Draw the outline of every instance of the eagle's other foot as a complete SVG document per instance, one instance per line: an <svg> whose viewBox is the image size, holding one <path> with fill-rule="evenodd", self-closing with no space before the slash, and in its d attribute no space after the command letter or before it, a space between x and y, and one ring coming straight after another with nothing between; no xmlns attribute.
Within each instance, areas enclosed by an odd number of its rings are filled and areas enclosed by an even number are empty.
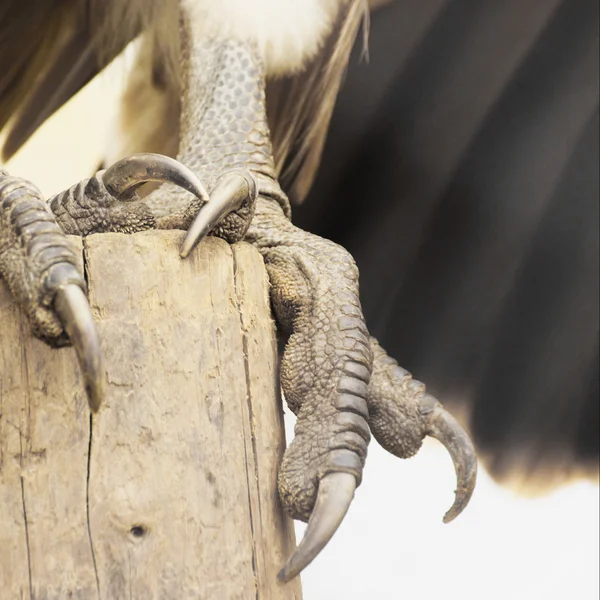
<svg viewBox="0 0 600 600"><path fill-rule="evenodd" d="M72 343L76 350L91 410L97 410L102 399L104 379L99 340L86 296L86 285L84 277L80 270L75 252L47 206L39 190L30 182L11 176L0 167L0 275L6 282L17 302L28 317L33 333L52 346L62 346Z"/></svg>

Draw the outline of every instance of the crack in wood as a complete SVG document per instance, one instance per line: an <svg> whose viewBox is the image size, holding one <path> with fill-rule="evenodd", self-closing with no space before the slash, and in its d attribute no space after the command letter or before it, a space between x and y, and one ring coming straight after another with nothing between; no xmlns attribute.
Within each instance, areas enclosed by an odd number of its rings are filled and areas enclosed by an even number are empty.
<svg viewBox="0 0 600 600"><path fill-rule="evenodd" d="M90 413L89 420L89 437L86 474L86 523L89 542L96 584L98 600L101 598L100 591L100 584L93 539L91 528L89 495L91 472L92 444L93 444L93 415Z"/></svg>
<svg viewBox="0 0 600 600"><path fill-rule="evenodd" d="M86 476L86 493L85 497L86 503L86 524L96 585L98 599L100 600L100 583L92 534L91 530L90 509L89 502L90 496L89 492L90 488L91 466L93 437L93 413L89 414L89 436L87 453ZM87 241L85 237L82 240L82 256L84 277L89 290L90 281L88 260L87 255Z"/></svg>
<svg viewBox="0 0 600 600"><path fill-rule="evenodd" d="M248 338L243 317L243 311L240 298L241 291L238 286L238 264L235 250L232 252L233 260L234 286L236 301L240 323L240 327L242 338L242 343L245 379L246 385L246 400L250 433L250 440L252 452L252 465L256 481L257 489L260 489L257 462L257 456L256 441L254 433L250 375L248 348ZM244 448L246 463L246 472L248 496L249 520L252 538L252 567L255 578L256 584L255 600L259 600L259 590L258 583L259 579L254 521L255 517L253 513L251 487L248 454L248 441L246 437L246 432L244 429ZM259 514L257 518L261 519L261 508L260 497L258 496L257 501Z"/></svg>
<svg viewBox="0 0 600 600"><path fill-rule="evenodd" d="M20 476L21 498L24 526L27 559L28 577L29 595L31 600L34 598L33 589L31 555L28 518L27 513L24 476L23 478L24 465L23 436L26 441L26 453L29 448L30 442L30 409L31 401L29 387L24 397L26 402L26 423L25 421L26 430L25 435L20 425L19 428L19 445L20 451L19 456ZM21 337L22 357L23 368L26 380L29 381L29 367L26 346L24 342L26 335L24 331L24 323L21 321L19 332Z"/></svg>

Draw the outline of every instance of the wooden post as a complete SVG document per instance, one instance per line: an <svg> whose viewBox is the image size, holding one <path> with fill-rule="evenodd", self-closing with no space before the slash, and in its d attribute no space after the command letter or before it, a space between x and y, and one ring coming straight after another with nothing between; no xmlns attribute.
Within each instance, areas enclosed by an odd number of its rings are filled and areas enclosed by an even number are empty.
<svg viewBox="0 0 600 600"><path fill-rule="evenodd" d="M106 402L97 414L90 418L73 349L52 350L30 335L26 322L0 281L0 598L140 599L289 600L302 597L298 580L281 587L275 575L295 546L292 522L282 514L276 490L276 472L284 446L283 422L276 376L276 341L268 300L266 273L260 255L246 243L230 246L214 237L204 241L188 260L177 255L182 232L149 232L135 235L105 234L85 238L83 250L92 306L102 340L108 384Z"/></svg>

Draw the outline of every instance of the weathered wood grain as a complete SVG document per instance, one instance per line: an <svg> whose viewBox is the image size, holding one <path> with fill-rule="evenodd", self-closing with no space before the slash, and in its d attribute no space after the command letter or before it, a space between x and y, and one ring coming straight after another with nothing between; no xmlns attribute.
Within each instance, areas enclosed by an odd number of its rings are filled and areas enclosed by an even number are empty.
<svg viewBox="0 0 600 600"><path fill-rule="evenodd" d="M179 598L288 600L301 597L298 581L281 587L275 575L294 547L293 524L282 513L276 493L276 470L285 443L277 382L275 332L269 308L265 270L258 252L243 243L232 247L217 239L207 239L187 261L178 257L179 232L150 232L131 236L107 234L86 238L84 251L92 304L102 340L108 380L107 400L97 415L90 419L72 349L51 350L30 335L25 322L0 282L0 591L1 598Z"/></svg>

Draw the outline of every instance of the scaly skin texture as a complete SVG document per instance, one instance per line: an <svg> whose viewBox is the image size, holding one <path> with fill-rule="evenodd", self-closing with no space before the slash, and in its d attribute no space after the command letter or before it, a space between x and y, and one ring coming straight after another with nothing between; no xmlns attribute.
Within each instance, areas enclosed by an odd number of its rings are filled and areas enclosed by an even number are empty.
<svg viewBox="0 0 600 600"><path fill-rule="evenodd" d="M430 410L440 403L432 396L426 393L426 388L424 384L412 378L410 373L398 365L396 361L388 356L376 340L371 337L371 346L374 357L374 365L367 397L370 429L378 443L390 453L400 458L408 458L417 453L428 430Z"/></svg>
<svg viewBox="0 0 600 600"><path fill-rule="evenodd" d="M184 22L182 84L183 91L180 150L177 158L196 172L210 193L224 173L241 170L257 183L257 195L251 196L216 224L211 233L232 242L245 239L255 245L263 256L271 283L271 298L278 325L288 338L282 358L281 382L287 402L297 418L295 439L285 453L279 476L279 492L288 515L306 521L311 516L321 480L332 473L350 473L360 485L371 431L384 448L402 458L415 454L428 431L428 416L437 402L388 356L369 335L362 315L358 289L358 271L352 257L340 246L296 228L291 222L288 199L277 182L266 115L263 68L252 49L239 42L203 40L196 36L189 22ZM105 171L53 198L49 204L65 232L75 234L111 231L135 232L150 228L187 228L203 203L187 192L164 185L142 199L133 194L125 203L112 196L104 181Z"/></svg>
<svg viewBox="0 0 600 600"><path fill-rule="evenodd" d="M368 426L367 394L372 366L372 352L358 297L358 271L350 255L340 246L294 227L286 217L278 203L259 197L255 216L246 238L256 246L263 255L272 286L271 297L278 324L289 336L283 355L281 367L281 382L288 405L298 417L294 440L286 452L279 475L279 490L282 501L292 517L307 521L313 508L319 480L330 472L350 472L360 484L370 434Z"/></svg>
<svg viewBox="0 0 600 600"><path fill-rule="evenodd" d="M278 323L282 330L290 334L282 359L281 382L288 405L298 417L294 440L285 454L279 477L279 490L284 505L292 517L306 521L311 513L319 480L329 472L351 472L360 484L369 438L369 429L384 448L400 458L408 458L417 452L427 432L427 416L421 409L432 405L426 401L425 385L413 380L408 372L400 368L368 333L362 314L358 294L358 271L351 256L342 247L297 228L287 219L279 205L265 198L259 198L255 215L246 238L256 246L263 255L272 286L271 297Z"/></svg>
<svg viewBox="0 0 600 600"><path fill-rule="evenodd" d="M177 159L197 173L210 193L220 176L232 170L250 170L259 184L259 192L274 195L280 194L282 203L288 203L276 183L265 107L265 96L261 65L254 55L239 43L203 41L183 48L182 72L186 75L182 80L183 94L180 147ZM102 180L103 171L51 199L51 207L63 229L69 234L80 235L106 231L135 232L152 228L167 229L187 229L202 204L199 199L172 186L164 185L141 200L135 196L126 203L116 200L106 189ZM212 233L232 242L243 239L254 213L254 203L247 203L224 219Z"/></svg>
<svg viewBox="0 0 600 600"><path fill-rule="evenodd" d="M53 346L66 345L67 338L64 330L52 307L57 290L69 284L74 284L86 291L85 279L78 269L76 255L52 213L48 209L38 189L32 184L24 180L12 177L0 165L0 276L5 279L14 297L28 317L34 334Z"/></svg>

